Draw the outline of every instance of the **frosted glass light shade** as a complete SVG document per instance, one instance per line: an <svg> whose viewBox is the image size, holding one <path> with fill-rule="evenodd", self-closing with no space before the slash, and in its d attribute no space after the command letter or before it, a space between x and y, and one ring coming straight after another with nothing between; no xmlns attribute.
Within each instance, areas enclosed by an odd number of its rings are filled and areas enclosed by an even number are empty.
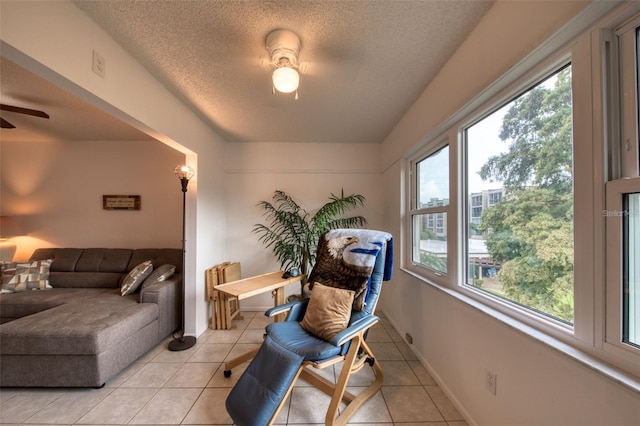
<svg viewBox="0 0 640 426"><path fill-rule="evenodd" d="M193 177L195 173L194 169L187 165L178 165L174 170L174 174L180 179L185 179L189 180Z"/></svg>
<svg viewBox="0 0 640 426"><path fill-rule="evenodd" d="M294 69L289 67L280 67L274 71L272 76L273 84L276 90L283 93L290 93L294 91L298 88L299 84L299 76L298 72Z"/></svg>

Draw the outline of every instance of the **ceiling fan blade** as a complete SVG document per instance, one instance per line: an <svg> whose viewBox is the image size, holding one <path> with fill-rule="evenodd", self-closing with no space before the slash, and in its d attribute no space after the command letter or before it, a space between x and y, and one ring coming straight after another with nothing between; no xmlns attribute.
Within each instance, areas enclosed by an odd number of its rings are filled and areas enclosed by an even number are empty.
<svg viewBox="0 0 640 426"><path fill-rule="evenodd" d="M14 128L16 127L7 121L1 118L0 119L0 128L5 128L9 129Z"/></svg>
<svg viewBox="0 0 640 426"><path fill-rule="evenodd" d="M23 114L44 118L49 119L49 115L42 111L31 109L13 106L4 104L0 104L0 110L1 110Z"/></svg>

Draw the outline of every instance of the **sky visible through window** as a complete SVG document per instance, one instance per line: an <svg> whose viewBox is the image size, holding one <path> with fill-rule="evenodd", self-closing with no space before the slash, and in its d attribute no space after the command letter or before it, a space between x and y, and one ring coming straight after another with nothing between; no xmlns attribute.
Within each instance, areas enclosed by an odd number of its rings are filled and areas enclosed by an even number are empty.
<svg viewBox="0 0 640 426"><path fill-rule="evenodd" d="M489 189L498 189L502 187L502 182L486 182L480 177L479 172L482 166L492 157L504 153L508 151L508 144L500 140L499 135L503 118L512 104L508 104L484 119L467 129L467 140L475 143L469 143L467 147L468 156L467 157L469 174L468 175L468 194L477 193Z"/></svg>
<svg viewBox="0 0 640 426"><path fill-rule="evenodd" d="M511 103L500 109L468 129L468 140L482 141L482 143L469 144L468 151L469 170L468 183L468 194L476 193L489 188L493 189L502 187L502 182L484 182L479 175L479 170L487 161L490 157L498 155L507 151L508 144L500 140L499 133L503 118ZM430 171L426 173L420 173L421 180L420 185L420 200L424 202L434 199L449 199L449 177L448 156L435 155L427 159L423 165Z"/></svg>
<svg viewBox="0 0 640 426"><path fill-rule="evenodd" d="M448 145L430 156L418 163L419 189L420 190L418 203L422 206L432 200L449 200L449 154Z"/></svg>

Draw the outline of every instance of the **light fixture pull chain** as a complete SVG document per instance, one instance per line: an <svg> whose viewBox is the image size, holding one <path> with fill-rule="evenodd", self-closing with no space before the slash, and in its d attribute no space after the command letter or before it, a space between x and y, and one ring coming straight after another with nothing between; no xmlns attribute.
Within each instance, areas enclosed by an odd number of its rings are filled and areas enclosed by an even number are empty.
<svg viewBox="0 0 640 426"><path fill-rule="evenodd" d="M294 100L296 100L296 102L299 98L298 89L296 89L295 94Z"/></svg>

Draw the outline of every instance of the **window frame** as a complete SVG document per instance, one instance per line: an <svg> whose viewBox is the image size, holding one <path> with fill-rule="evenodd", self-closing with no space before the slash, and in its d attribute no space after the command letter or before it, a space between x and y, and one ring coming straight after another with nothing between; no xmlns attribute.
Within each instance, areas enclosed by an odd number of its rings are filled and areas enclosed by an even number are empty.
<svg viewBox="0 0 640 426"><path fill-rule="evenodd" d="M508 87L502 95L495 99L494 106L486 110L482 110L459 123L458 128L460 144L461 169L457 171L459 179L465 183L467 179L467 167L465 155L467 151L467 129L480 122L508 104L532 90L544 82L551 76L571 65L571 51L563 50L558 53L556 57L552 58L527 74L525 78ZM459 266L459 276L463 278L457 284L461 292L498 310L503 313L511 315L521 321L533 326L538 326L538 321L545 327L552 327L554 335L571 333L574 326L528 307L470 285L466 281L468 270L468 250L467 243L469 239L467 223L466 219L458 225L461 229L462 240L460 244L463 250ZM472 207L467 202L467 187L460 191L459 200L461 210L466 210L465 206ZM574 196L574 215L577 210ZM576 245L574 231L574 246ZM574 176L575 174L575 160L574 162Z"/></svg>
<svg viewBox="0 0 640 426"><path fill-rule="evenodd" d="M617 68L613 68L614 74L611 78L614 89L619 94L615 100L619 99L620 107L619 115L620 123L614 123L620 126L620 159L619 176L611 177L635 177L640 175L640 168L638 138L638 80L637 47L638 31L640 31L640 15L622 26L617 30L612 38L612 46L617 52Z"/></svg>
<svg viewBox="0 0 640 426"><path fill-rule="evenodd" d="M608 37L609 49L614 52L607 83L611 89L610 102L617 104L616 114L610 117L611 127L615 129L610 136L612 141L609 160L610 176L605 188L606 199L605 208L602 212L606 225L606 242L605 321L602 343L602 348L629 363L638 365L640 357L640 348L628 344L623 341L624 330L623 307L624 249L623 227L624 217L617 213L624 211L623 198L625 194L640 192L640 160L638 156L640 145L638 138L638 120L640 97L639 74L637 58L640 47L637 43L640 30L640 14L622 25ZM631 91L636 97L629 96Z"/></svg>
<svg viewBox="0 0 640 426"><path fill-rule="evenodd" d="M640 19L640 4L622 6L599 16L583 27L568 30L573 36L549 41L491 84L476 97L433 130L433 137L428 136L404 159L403 170L409 176L414 164L448 143L450 148L450 203L448 207L448 276L438 276L411 263L411 242L404 241L401 268L425 284L433 286L547 344L606 375L620 377L619 373L632 375L635 379L621 381L640 392L640 355L617 347L606 340L607 326L611 313L606 304L606 258L610 250L606 249L607 235L602 212L606 206L605 183L615 178L615 166L608 163L612 155L620 155L622 142L616 136L616 120L620 114L616 105L617 88L609 82L617 70L617 55L613 51L611 34L623 26L625 20ZM568 63L572 64L574 180L574 320L573 326L515 304L464 283L466 270L466 224L468 215L464 177L465 163L464 130L507 103ZM412 202L414 189L410 175L405 181L406 194L402 239L412 234ZM622 370L612 370L611 365Z"/></svg>
<svg viewBox="0 0 640 426"><path fill-rule="evenodd" d="M408 159L406 167L408 169L406 187L411 188L407 208L407 227L410 237L405 239L405 256L402 256L402 267L441 285L450 286L453 278L455 276L453 268L455 264L454 255L452 251L456 220L454 215L456 203L452 197L452 182L449 180L449 204L442 206L425 207L419 208L417 204L419 197L417 193L418 187L416 183L418 178L418 163L448 147L449 152L448 159L449 176L451 176L452 158L452 145L447 137L437 137L429 144L420 150ZM416 237L416 230L413 229L414 217L424 214L435 214L444 212L447 216L446 227L447 238L446 242L447 252L447 272L435 270L413 260L413 242Z"/></svg>
<svg viewBox="0 0 640 426"><path fill-rule="evenodd" d="M640 357L640 348L628 344L623 341L623 295L624 263L624 244L623 229L625 205L623 201L624 195L631 193L640 193L640 177L608 181L606 185L606 210L602 213L606 217L607 239L606 307L607 316L604 349L631 361L636 357Z"/></svg>
<svg viewBox="0 0 640 426"><path fill-rule="evenodd" d="M458 178L461 182L458 202L460 206L460 221L458 225L461 229L458 244L458 249L460 262L456 265L458 276L462 278L456 282L454 287L457 292L500 313L519 321L526 325L542 331L555 338L570 339L574 333L575 325L571 325L501 297L467 284L465 280L468 265L466 265L468 237L467 233L466 202L467 189L465 186L467 165L465 156L466 150L466 129L481 121L539 84L555 73L573 63L570 47L566 47L556 51L545 60L528 70L525 74L508 85L497 95L487 101L484 108L479 108L455 124L459 142L459 168L456 172ZM574 212L586 210L579 209L574 197ZM578 244L574 232L574 247ZM574 177L576 172L574 158ZM575 150L575 132L574 134L574 152Z"/></svg>

